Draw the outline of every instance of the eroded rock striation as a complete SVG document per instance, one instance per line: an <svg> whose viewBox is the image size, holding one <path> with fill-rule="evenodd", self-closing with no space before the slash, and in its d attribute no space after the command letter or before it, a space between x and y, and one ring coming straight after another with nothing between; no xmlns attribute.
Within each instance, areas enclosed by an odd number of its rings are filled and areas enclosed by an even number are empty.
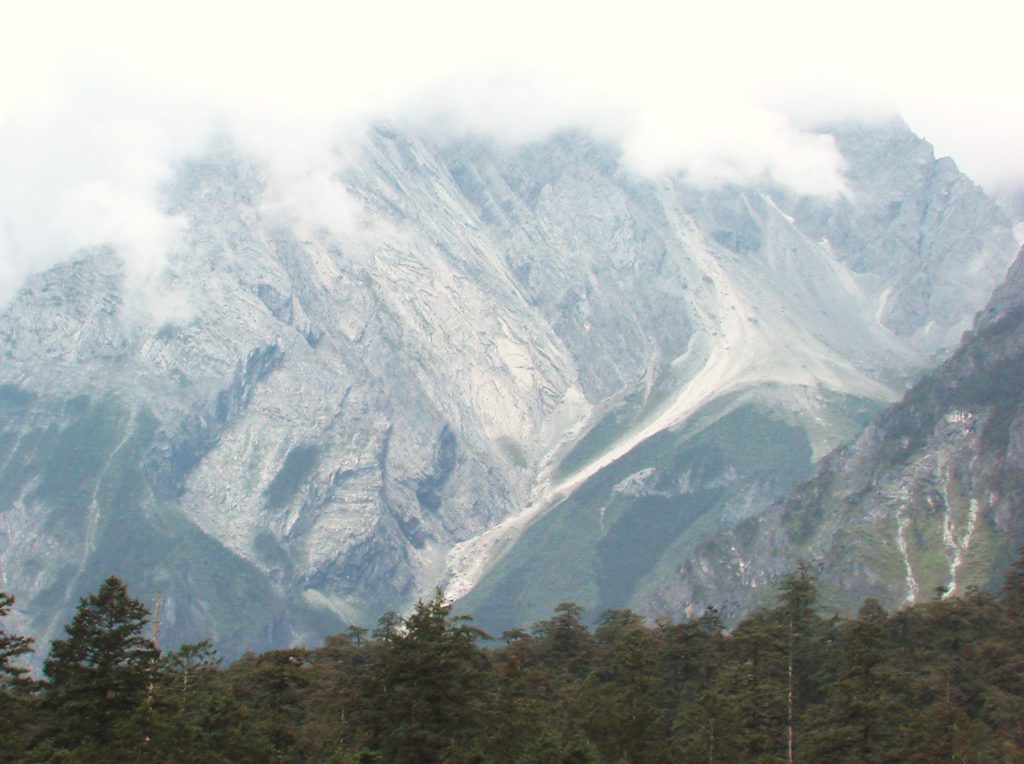
<svg viewBox="0 0 1024 764"><path fill-rule="evenodd" d="M162 636L170 644L212 636L227 656L319 636L409 604L440 582L461 593L471 590L502 560L519 559L514 544L552 506L647 440L731 397L770 389L806 435L803 462L834 444L833 401L893 401L909 377L954 343L1001 277L1013 246L1009 223L987 196L901 124L837 126L832 132L848 164L849 193L833 200L800 198L774 186L698 188L681 177L644 178L623 167L615 148L574 132L514 148L470 137L440 139L409 129L379 127L347 158L337 176L358 209L350 226L309 232L269 210L263 168L223 142L180 166L165 192L168 211L182 219L185 233L154 290L136 289L116 251L92 250L31 279L0 316L0 587L17 595L21 631L52 638L79 597L116 572L146 601L161 601ZM711 490L700 481L729 481L730 466L712 464L614 481L620 495ZM731 523L764 509L751 484L720 512ZM954 543L965 547L972 509L958 506L949 522ZM653 562L617 591L627 599L652 586ZM975 520L978 535L991 511L985 506ZM964 404L974 422L985 413Z"/></svg>

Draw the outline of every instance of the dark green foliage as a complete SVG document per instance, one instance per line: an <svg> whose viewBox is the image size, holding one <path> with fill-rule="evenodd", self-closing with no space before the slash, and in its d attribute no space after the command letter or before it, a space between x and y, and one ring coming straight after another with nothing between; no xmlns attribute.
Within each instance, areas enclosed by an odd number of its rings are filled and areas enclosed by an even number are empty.
<svg viewBox="0 0 1024 764"><path fill-rule="evenodd" d="M32 639L9 633L0 622L0 762L16 761L21 749L18 733L19 729L29 717L25 694L31 684L26 678L27 671L17 660L32 650ZM0 592L0 618L6 618L14 604L14 598L4 592Z"/></svg>
<svg viewBox="0 0 1024 764"><path fill-rule="evenodd" d="M1023 561L1013 568L1000 598L972 591L887 614L875 601L866 601L856 619L827 618L818 611L813 568L805 564L779 582L777 604L756 613L727 634L715 609L678 625L662 619L654 627L630 610L605 610L593 632L583 623L581 606L567 601L529 631L510 629L503 646L484 648L485 637L438 592L407 616L385 613L372 640L361 627L330 637L319 649L290 649L248 655L224 669L208 641L185 645L161 658L141 632L147 614L116 579L108 579L97 595L85 599L45 664L50 683L9 682L0 697L4 704L0 760L35 762L265 762L507 764L723 762L1024 762L1024 612L1020 607ZM9 650L20 651L25 641L6 641ZM11 598L0 598L2 616Z"/></svg>
<svg viewBox="0 0 1024 764"><path fill-rule="evenodd" d="M245 656L233 665L230 672L234 697L249 707L257 709L265 715L261 728L276 749L293 749L300 746L299 730L303 715L304 700L311 687L311 673L306 670L308 666L307 652L303 649L271 651L258 656L250 654Z"/></svg>
<svg viewBox="0 0 1024 764"><path fill-rule="evenodd" d="M646 628L641 617L629 610L617 611L608 610L603 614L595 634L596 644L589 674L582 682L579 717L583 727L603 761L633 760L650 761L662 760L667 753L663 731L665 689L658 678L660 635Z"/></svg>
<svg viewBox="0 0 1024 764"><path fill-rule="evenodd" d="M841 624L835 650L829 658L832 680L823 689L821 701L808 710L805 752L810 760L845 762L886 761L901 744L901 726L908 710L910 678L890 661L895 645L877 611L877 604L866 603L858 619Z"/></svg>
<svg viewBox="0 0 1024 764"><path fill-rule="evenodd" d="M8 633L1 623L0 626L0 691L18 684L27 670L12 660L31 652L33 639ZM9 613L15 602L14 598L4 592L0 592L0 618L6 617Z"/></svg>
<svg viewBox="0 0 1024 764"><path fill-rule="evenodd" d="M991 730L980 720L972 719L959 708L948 701L939 701L915 715L914 724L910 725L902 761L914 764L929 764L933 762L948 761L966 764L983 764L998 760L998 747L993 744Z"/></svg>
<svg viewBox="0 0 1024 764"><path fill-rule="evenodd" d="M581 675L588 670L592 643L588 631L581 621L583 609L573 602L564 602L555 606L555 617L533 624L532 633L537 639L549 664L554 669Z"/></svg>
<svg viewBox="0 0 1024 764"><path fill-rule="evenodd" d="M577 490L528 527L515 546L461 603L484 627L496 633L545 617L557 602L570 598L593 613L642 601L651 572L672 570L694 546L717 530L724 511L759 495L767 501L782 494L813 471L811 444L805 431L778 418L771 410L754 403L734 404L732 409L716 412L699 428L659 432L587 480ZM647 470L644 488L638 492L617 490L623 481Z"/></svg>
<svg viewBox="0 0 1024 764"><path fill-rule="evenodd" d="M739 709L733 699L709 692L700 696L695 703L688 704L681 713L672 730L674 752L678 761L699 764L715 764L742 760L744 754L743 745L745 734Z"/></svg>
<svg viewBox="0 0 1024 764"><path fill-rule="evenodd" d="M97 594L82 599L73 620L66 628L67 638L54 641L43 669L49 681L48 702L54 713L64 724L57 736L73 747L85 741L98 744L107 742L115 725L136 711L146 698L148 689L155 675L159 653L151 639L141 635L149 614L142 604L130 598L123 582L112 576L105 581Z"/></svg>
<svg viewBox="0 0 1024 764"><path fill-rule="evenodd" d="M468 625L468 617L451 615L451 604L439 589L432 600L419 602L415 610L381 648L378 666L379 674L374 723L381 751L387 761L412 764L446 760L458 760L478 747L476 723L483 717L486 706L481 696L485 662L475 643L484 634Z"/></svg>

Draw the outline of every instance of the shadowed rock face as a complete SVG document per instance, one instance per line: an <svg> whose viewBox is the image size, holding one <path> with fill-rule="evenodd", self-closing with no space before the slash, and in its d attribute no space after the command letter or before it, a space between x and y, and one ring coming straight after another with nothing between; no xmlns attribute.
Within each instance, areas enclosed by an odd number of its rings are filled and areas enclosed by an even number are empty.
<svg viewBox="0 0 1024 764"><path fill-rule="evenodd" d="M471 587L492 561L472 544L558 485L576 485L616 447L629 452L631 432L677 424L723 395L770 387L809 431L807 448L819 452L836 434L814 426L831 395L890 399L931 354L950 347L998 280L1012 246L1008 223L976 187L899 124L870 128L845 126L834 133L850 167L850 195L835 201L797 199L774 187L699 189L679 178L645 179L624 170L614 149L573 133L513 149L467 138L444 142L384 127L373 132L338 175L360 208L352 232L304 238L264 212L261 169L224 146L181 166L167 190L167 207L188 222L185 237L153 293L126 290L122 264L113 251L88 252L31 280L0 317L0 470L0 566L3 588L18 596L20 630L52 638L79 597L115 571L145 600L159 597L167 644L213 636L226 654L318 637L351 621L368 622L385 609L405 607L441 580ZM763 509L749 485L716 511L732 522ZM680 496L682 476L655 476L630 484ZM707 463L692 474L729 482L729 465ZM682 533L689 523L659 517L666 534ZM631 582L651 574L638 562ZM647 544L639 531L621 543Z"/></svg>
<svg viewBox="0 0 1024 764"><path fill-rule="evenodd" d="M855 441L824 458L812 479L766 513L710 540L680 565L677 576L650 599L652 608L701 607L707 603L723 603L731 617L739 617L770 596L773 583L803 558L818 563L827 605L851 614L867 596L879 599L888 609L972 588L997 586L1024 542L1024 255L1023 249L955 354L913 386L900 403L882 412Z"/></svg>

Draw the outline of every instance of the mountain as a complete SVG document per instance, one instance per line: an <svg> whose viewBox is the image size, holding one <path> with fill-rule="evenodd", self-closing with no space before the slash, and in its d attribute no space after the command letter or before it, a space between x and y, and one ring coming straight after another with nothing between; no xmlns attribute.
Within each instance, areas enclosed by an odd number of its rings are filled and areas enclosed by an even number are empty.
<svg viewBox="0 0 1024 764"><path fill-rule="evenodd" d="M998 587L1024 541L1024 249L954 355L911 387L901 402L879 414L857 439L823 459L814 477L768 511L708 541L680 566L673 580L652 596L651 607L693 609L710 602L720 602L734 618L762 601L765 587L801 559L817 562L826 603L848 613L870 596L890 608L979 588Z"/></svg>
<svg viewBox="0 0 1024 764"><path fill-rule="evenodd" d="M689 600L658 595L702 541L764 510L813 473L814 461L857 434L883 403L897 399L904 374L920 369L920 352L956 341L933 324L949 296L1001 278L1003 264L980 267L958 257L947 238L975 213L974 196L960 196L970 185L948 160L934 160L927 145L896 124L879 129L845 126L833 133L849 164L850 195L832 205L810 200L780 200L777 208L799 236L798 246L774 240L747 251L742 259L723 257L731 290L722 296L720 316L744 316L747 321L723 322L710 331L717 351L685 383L675 388L650 426L643 423L645 397L628 398L611 407L561 461L555 477L567 466L576 474L551 490L531 508L529 524L515 518L464 545L488 561L486 571L460 605L493 631L541 619L559 602L572 599L594 614L628 605L652 617L675 614L691 606ZM848 367L830 375L821 368L822 358ZM865 385L857 373L887 385L883 390ZM838 286L822 273L823 265L838 271ZM961 244L975 252L980 241L964 237ZM1004 239L1004 262L1015 247ZM713 202L719 210L729 205L719 196ZM842 301L857 293L858 306Z"/></svg>
<svg viewBox="0 0 1024 764"><path fill-rule="evenodd" d="M377 127L346 158L336 175L358 207L350 227L312 230L275 213L266 169L223 140L179 167L164 191L166 210L183 222L182 240L167 256L157 290L140 288L131 266L110 248L90 250L30 280L0 316L0 587L18 596L18 630L52 639L79 597L115 572L147 603L160 602L161 638L170 644L212 636L225 655L318 638L351 622L369 623L386 609L407 607L439 582L498 620L527 621L559 599L621 606L647 596L671 576L678 554L766 506L813 470L813 460L856 431L881 403L896 400L909 379L952 346L996 285L1014 247L1008 220L979 189L900 122L829 128L847 164L848 191L834 199L800 197L770 184L700 188L682 176L646 178L625 167L616 148L575 132L517 146L402 127Z"/></svg>

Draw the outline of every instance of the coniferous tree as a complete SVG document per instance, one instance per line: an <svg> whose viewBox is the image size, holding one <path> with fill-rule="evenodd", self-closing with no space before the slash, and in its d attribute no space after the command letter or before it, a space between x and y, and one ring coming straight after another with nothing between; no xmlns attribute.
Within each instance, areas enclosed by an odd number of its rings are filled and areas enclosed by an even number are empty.
<svg viewBox="0 0 1024 764"><path fill-rule="evenodd" d="M581 683L577 716L582 720L585 730L604 760L617 761L624 759L640 762L663 759L666 734L662 726L664 695L658 676L658 633L646 627L642 617L630 610L607 610L602 615L595 635L594 665L588 677Z"/></svg>
<svg viewBox="0 0 1024 764"><path fill-rule="evenodd" d="M488 636L468 624L468 617L451 615L452 605L439 588L431 600L421 601L382 647L379 666L381 697L374 699L380 712L378 719L381 751L387 761L412 764L467 759L480 743L473 736L482 732L486 704L482 696L483 658L476 646L477 639Z"/></svg>
<svg viewBox="0 0 1024 764"><path fill-rule="evenodd" d="M951 702L941 701L920 712L909 726L909 735L906 748L899 760L915 764L929 764L942 761L964 764L985 764L998 760L998 749L987 726L980 720L972 719L961 709Z"/></svg>
<svg viewBox="0 0 1024 764"><path fill-rule="evenodd" d="M980 651L987 665L985 695L985 706L990 722L1005 732L1006 746L1013 751L1013 761L1024 761L1024 651L1020 650L1024 642L1024 549L1007 576L1000 597L1001 611L997 628L990 631L987 639Z"/></svg>
<svg viewBox="0 0 1024 764"><path fill-rule="evenodd" d="M160 654L152 640L142 634L149 612L141 603L129 597L124 582L112 575L102 585L98 593L82 599L73 620L65 628L68 638L54 641L43 670L49 681L48 704L61 722L56 737L73 745L88 739L100 746L106 742L116 721L126 718L145 701L156 671Z"/></svg>
<svg viewBox="0 0 1024 764"><path fill-rule="evenodd" d="M778 606L753 614L727 634L716 612L680 625L661 619L653 629L631 611L606 611L592 636L580 619L580 607L566 602L531 632L509 631L507 645L491 650L478 646L479 632L456 615L441 592L407 618L386 614L374 642L353 631L329 637L321 648L252 653L222 671L209 643L191 644L155 663L156 649L141 635L146 609L129 599L121 582L111 578L97 595L84 599L65 639L57 641L46 665L49 684L23 683L28 692L1 692L0 726L17 731L0 742L0 761L47 762L136 761L215 764L274 761L370 762L556 764L568 762L784 762L870 762L991 761L1024 764L1024 654L1017 597L1024 577L1011 578L1001 598L971 589L889 614L869 600L854 620L824 619L817 614L812 572L803 565L782 583ZM0 631L4 667L27 642ZM0 615L10 607L9 598L0 598Z"/></svg>
<svg viewBox="0 0 1024 764"><path fill-rule="evenodd" d="M497 750L504 751L510 761L519 761L530 746L536 746L542 739L551 748L557 747L551 741L556 735L552 734L551 729L555 709L538 694L538 667L531 664L526 648L530 637L513 640L497 657L498 692L495 698L495 726L491 736L493 745Z"/></svg>
<svg viewBox="0 0 1024 764"><path fill-rule="evenodd" d="M787 676L788 656L786 623L771 611L759 611L740 623L730 636L727 649L723 653L714 688L716 695L739 719L738 731L740 736L735 742L742 754L738 760L785 760L787 748Z"/></svg>
<svg viewBox="0 0 1024 764"><path fill-rule="evenodd" d="M805 759L812 761L849 762L872 762L889 761L900 745L906 719L910 713L908 677L894 665L895 646L886 629L886 614L875 600L867 600L862 607L858 618L844 622L839 629L838 641L831 661L833 674L823 689L823 701L810 708L805 719Z"/></svg>
<svg viewBox="0 0 1024 764"><path fill-rule="evenodd" d="M566 671L580 677L586 675L590 668L590 659L593 647L592 638L587 628L581 621L583 608L573 602L562 602L554 608L556 614L552 618L533 624L532 633L536 639L537 647L544 659L551 667Z"/></svg>
<svg viewBox="0 0 1024 764"><path fill-rule="evenodd" d="M396 638L400 631L402 623L402 617L396 611L390 610L381 615L378 619L378 627L372 631L372 637L377 640L384 641L391 641Z"/></svg>
<svg viewBox="0 0 1024 764"><path fill-rule="evenodd" d="M724 622L716 609L710 606L700 618L679 624L662 623L659 627L662 634L661 673L671 697L670 702L677 709L693 701L711 689L716 673L722 662L722 652L726 643Z"/></svg>
<svg viewBox="0 0 1024 764"><path fill-rule="evenodd" d="M234 677L220 670L220 661L208 639L197 643L185 644L164 657L149 697L132 716L117 725L113 741L100 749L100 761L140 760L157 764L238 764L242 762L268 762L280 760L263 710L231 685ZM143 744L131 748L127 745L142 738Z"/></svg>
<svg viewBox="0 0 1024 764"><path fill-rule="evenodd" d="M787 761L791 764L796 760L796 729L799 715L810 699L815 685L815 672L820 664L820 650L821 622L815 611L817 591L810 563L801 561L794 572L783 579L779 592L780 604L777 611L784 621L786 636L786 705Z"/></svg>
<svg viewBox="0 0 1024 764"><path fill-rule="evenodd" d="M774 758L792 762L804 760L799 756L801 718L806 707L813 702L820 684L829 624L817 615L815 582L809 565L802 562L795 572L783 579L779 592L779 603L774 609L759 611L742 622L731 635L715 684L716 694L739 715L743 732L742 748L745 759Z"/></svg>
<svg viewBox="0 0 1024 764"><path fill-rule="evenodd" d="M24 668L11 660L32 651L33 639L8 633L4 627L0 624L0 691L9 689L20 681L28 671ZM0 618L6 617L13 606L15 601L13 597L4 592L0 592Z"/></svg>
<svg viewBox="0 0 1024 764"><path fill-rule="evenodd" d="M33 639L9 633L0 623L0 762L18 760L22 745L21 729L30 713L24 693L31 684L26 678L27 670L16 662L19 657L31 652ZM14 597L0 591L0 618L7 616L14 603Z"/></svg>
<svg viewBox="0 0 1024 764"><path fill-rule="evenodd" d="M740 715L732 699L724 698L713 692L707 692L685 707L673 727L673 747L678 761L696 764L724 764L743 760L742 742L744 738Z"/></svg>
<svg viewBox="0 0 1024 764"><path fill-rule="evenodd" d="M308 651L302 648L269 651L259 655L247 654L226 671L232 697L242 702L257 718L261 731L275 749L301 752L306 759L301 732L307 720L307 696L311 689L313 679Z"/></svg>

